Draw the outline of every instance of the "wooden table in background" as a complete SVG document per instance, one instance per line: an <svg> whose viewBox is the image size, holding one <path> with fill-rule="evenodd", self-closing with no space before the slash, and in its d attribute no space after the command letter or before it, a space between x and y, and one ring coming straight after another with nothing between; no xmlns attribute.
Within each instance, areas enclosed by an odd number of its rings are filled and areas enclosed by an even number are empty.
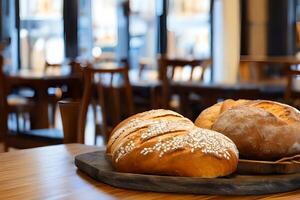
<svg viewBox="0 0 300 200"><path fill-rule="evenodd" d="M81 77L76 75L65 74L59 71L56 73L51 72L51 73L40 72L28 71L21 71L14 74L10 74L6 76L6 87L8 91L10 91L15 88L21 87L30 88L36 92L35 97L35 111L32 115L32 120L31 129L38 129L49 128L48 111L48 101L49 97L48 92L48 88L53 87L57 87L68 86L68 97L76 98L80 98L81 94Z"/></svg>
<svg viewBox="0 0 300 200"><path fill-rule="evenodd" d="M296 65L300 64L300 58L299 58L295 56L253 56L247 55L249 56L242 55L240 58L241 61L244 62L251 62L264 63L271 64L269 63L292 65Z"/></svg>
<svg viewBox="0 0 300 200"><path fill-rule="evenodd" d="M272 68L281 73L286 73L286 71L290 69L291 66L295 66L300 64L300 58L299 58L295 56L241 56L240 58L239 75L241 79L242 80L251 81L249 80L255 79L259 81L260 80L266 78L266 75L263 68L267 67L267 68L271 69Z"/></svg>
<svg viewBox="0 0 300 200"><path fill-rule="evenodd" d="M172 91L180 96L180 101L179 105L180 113L187 117L192 119L191 113L192 109L188 103L186 103L190 101L189 94L195 94L206 100L206 107L210 106L218 102L218 100L227 99L250 99L252 100L261 99L278 101L283 99L286 86L285 79L280 79L278 80L269 81L251 82L241 82L234 84L205 83L185 82L177 82L172 84Z"/></svg>
<svg viewBox="0 0 300 200"><path fill-rule="evenodd" d="M159 193L137 191L115 188L94 180L77 170L74 164L74 156L83 153L99 150L99 148L91 146L87 146L78 144L71 144L67 145L62 145L38 148L34 149L24 150L0 154L0 199L82 199L86 200L93 199L154 199L176 199L237 199L241 200L250 199L280 199L300 199L300 190L292 192L269 195L251 196L224 196L202 195Z"/></svg>

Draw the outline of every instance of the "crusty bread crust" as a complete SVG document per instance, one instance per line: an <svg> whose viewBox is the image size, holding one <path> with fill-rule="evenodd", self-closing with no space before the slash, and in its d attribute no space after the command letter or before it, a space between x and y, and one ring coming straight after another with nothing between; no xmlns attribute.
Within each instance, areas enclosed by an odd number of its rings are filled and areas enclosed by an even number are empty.
<svg viewBox="0 0 300 200"><path fill-rule="evenodd" d="M201 177L210 178L229 175L236 170L238 161L238 152L236 147L230 139L223 135L214 131L198 128L188 119L172 111L164 110L154 110L133 116L122 122L113 130L107 151L112 157L112 165L121 172L167 175ZM133 122L137 119L137 123Z"/></svg>
<svg viewBox="0 0 300 200"><path fill-rule="evenodd" d="M250 101L248 100L243 100L243 99L235 101L231 99L229 99L222 102L220 102L206 109L200 113L195 122L195 125L198 127L204 128L211 129L211 128L213 124L217 119L220 114L226 111L231 108L242 105Z"/></svg>
<svg viewBox="0 0 300 200"><path fill-rule="evenodd" d="M231 107L225 111L217 113L214 113L214 116L209 118L211 124L210 129L220 132L229 137L237 145L241 158L261 160L276 160L283 157L295 155L300 153L300 114L298 110L288 105L276 102L264 100L256 100L254 101L246 101L239 105ZM195 122L196 126L202 127L205 120L205 113L208 111L203 111ZM223 105L222 101L218 106Z"/></svg>

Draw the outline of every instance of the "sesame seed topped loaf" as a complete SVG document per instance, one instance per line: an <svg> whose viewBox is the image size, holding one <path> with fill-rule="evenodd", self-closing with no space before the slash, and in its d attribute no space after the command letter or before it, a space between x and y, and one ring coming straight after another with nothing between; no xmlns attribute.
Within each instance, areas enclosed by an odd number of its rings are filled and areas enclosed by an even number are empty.
<svg viewBox="0 0 300 200"><path fill-rule="evenodd" d="M241 158L260 160L276 160L284 157L296 155L300 153L300 112L296 109L288 105L272 101L262 100L256 100L252 101L248 100L241 100L237 101L227 100L204 110L199 116L195 122L195 125L202 128L208 128L212 130L220 132L230 138L237 146ZM227 108L222 110L225 104L230 104Z"/></svg>
<svg viewBox="0 0 300 200"><path fill-rule="evenodd" d="M236 170L238 161L238 152L234 143L227 137L217 132L196 127L190 120L173 111L158 109L160 110L153 110L137 114L121 122L112 132L107 148L107 153L111 155L112 159L112 163L116 169L121 172L150 174L165 175L184 176L203 177L210 178L228 175Z"/></svg>

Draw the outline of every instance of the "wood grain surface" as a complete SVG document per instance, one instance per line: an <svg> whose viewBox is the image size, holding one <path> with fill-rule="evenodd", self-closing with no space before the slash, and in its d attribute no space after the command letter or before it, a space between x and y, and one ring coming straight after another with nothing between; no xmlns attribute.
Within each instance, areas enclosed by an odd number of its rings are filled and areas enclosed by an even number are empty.
<svg viewBox="0 0 300 200"><path fill-rule="evenodd" d="M95 147L76 144L69 145L62 145L10 152L8 153L0 153L0 199L82 199L86 200L91 199L140 199L144 200L149 199L170 199L174 200L187 199L250 199L300 199L300 190L291 192L270 195L234 196L198 195L146 192L121 189L110 186L94 180L78 170L74 164L74 157L80 154L95 151L100 149Z"/></svg>

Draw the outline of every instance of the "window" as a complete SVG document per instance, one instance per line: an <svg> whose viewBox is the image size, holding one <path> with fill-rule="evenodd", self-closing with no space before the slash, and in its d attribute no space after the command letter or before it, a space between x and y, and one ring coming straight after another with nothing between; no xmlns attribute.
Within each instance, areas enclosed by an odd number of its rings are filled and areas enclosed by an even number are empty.
<svg viewBox="0 0 300 200"><path fill-rule="evenodd" d="M47 61L50 63L59 63L63 62L64 58L64 51L63 28L63 16L62 14L63 0L20 0L20 48L21 68L29 68L37 70L43 70L45 61Z"/></svg>
<svg viewBox="0 0 300 200"><path fill-rule="evenodd" d="M174 57L186 58L187 57L202 58L206 58L210 57L210 4L210 0L169 0L168 14L167 19L167 28L168 46L167 50L169 56Z"/></svg>

